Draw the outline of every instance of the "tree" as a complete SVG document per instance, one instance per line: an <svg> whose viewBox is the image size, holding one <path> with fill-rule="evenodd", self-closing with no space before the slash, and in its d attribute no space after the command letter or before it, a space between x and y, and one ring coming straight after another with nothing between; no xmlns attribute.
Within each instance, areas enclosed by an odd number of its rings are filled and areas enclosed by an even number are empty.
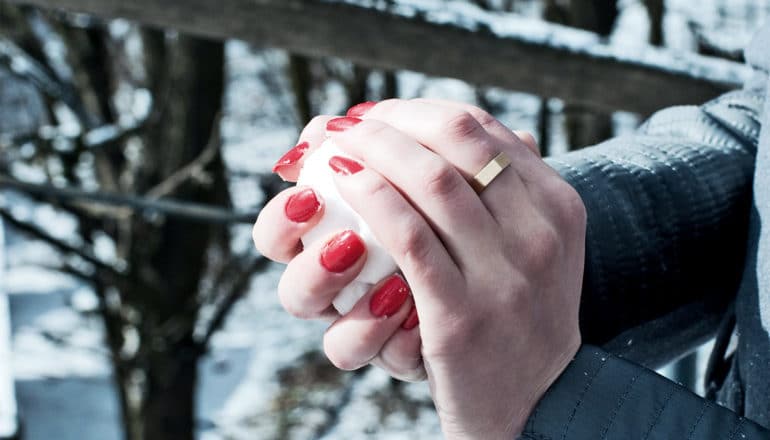
<svg viewBox="0 0 770 440"><path fill-rule="evenodd" d="M50 125L33 132L19 133L2 149L6 160L0 163L0 186L19 189L39 203L51 203L78 220L78 237L70 241L57 238L32 221L19 219L3 206L0 215L22 232L45 241L62 254L60 269L91 285L98 298L122 410L126 439L194 439L194 399L198 360L205 353L212 334L221 326L228 311L247 288L252 274L266 266L265 259L252 254L233 255L229 243L229 223L253 221L255 214L233 214L221 155L218 125L224 87L224 43L131 26L118 39L107 22L59 14L46 14L0 2L0 42L5 49L0 58L12 72L35 84L45 97ZM116 99L122 88L134 93L147 89L151 98L149 111L137 118L128 118ZM47 184L23 182L13 172L13 160L21 160L46 171ZM115 256L107 261L94 251L98 237L108 237L115 249ZM62 104L76 117L78 131L75 135L63 129ZM64 54L49 54L43 44L51 38L64 42ZM124 43L130 39L141 43L141 57L131 54ZM275 193L281 186L265 178L265 190ZM32 154L21 154L21 148L31 149Z"/></svg>

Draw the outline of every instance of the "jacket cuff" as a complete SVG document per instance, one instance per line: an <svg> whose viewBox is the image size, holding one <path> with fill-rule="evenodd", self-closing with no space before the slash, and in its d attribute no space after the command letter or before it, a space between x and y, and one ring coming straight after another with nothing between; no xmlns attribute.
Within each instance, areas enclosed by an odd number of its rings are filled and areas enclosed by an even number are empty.
<svg viewBox="0 0 770 440"><path fill-rule="evenodd" d="M530 440L661 438L704 439L769 439L770 433L757 425L717 405L698 396L652 371L611 355L595 346L582 346L575 358L534 409L520 438Z"/></svg>

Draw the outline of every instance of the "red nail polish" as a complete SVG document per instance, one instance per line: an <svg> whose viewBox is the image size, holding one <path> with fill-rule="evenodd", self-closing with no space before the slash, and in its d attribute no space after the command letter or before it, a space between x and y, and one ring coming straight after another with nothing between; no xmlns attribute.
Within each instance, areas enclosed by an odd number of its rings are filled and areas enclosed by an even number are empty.
<svg viewBox="0 0 770 440"><path fill-rule="evenodd" d="M354 117L338 117L340 118L335 118L328 121L326 127L327 131L337 132L341 132L346 130L356 125L362 121L361 119Z"/></svg>
<svg viewBox="0 0 770 440"><path fill-rule="evenodd" d="M332 156L329 161L329 165L335 173L346 176L351 175L363 170L363 166L359 163L354 160L345 157L339 156Z"/></svg>
<svg viewBox="0 0 770 440"><path fill-rule="evenodd" d="M361 239L353 231L347 230L337 235L326 243L321 253L321 263L329 272L339 273L344 271L351 267L363 254L365 250L365 245Z"/></svg>
<svg viewBox="0 0 770 440"><path fill-rule="evenodd" d="M410 289L404 280L399 275L393 275L375 292L370 300L370 312L377 317L390 316L396 313L403 305L410 295Z"/></svg>
<svg viewBox="0 0 770 440"><path fill-rule="evenodd" d="M309 148L309 144L306 142L302 142L291 149L280 158L274 165L272 169L273 172L277 172L281 168L286 166L290 166L296 164L304 155Z"/></svg>
<svg viewBox="0 0 770 440"><path fill-rule="evenodd" d="M419 320L416 309L413 305L407 317L401 326L405 330L411 330L419 324Z"/></svg>
<svg viewBox="0 0 770 440"><path fill-rule="evenodd" d="M368 101L361 103L357 104L349 108L346 114L347 117L352 117L359 118L363 116L373 107L378 103L376 102Z"/></svg>
<svg viewBox="0 0 770 440"><path fill-rule="evenodd" d="M288 219L297 223L305 222L311 219L319 210L321 205L314 191L309 188L307 188L289 197L285 206L285 213Z"/></svg>

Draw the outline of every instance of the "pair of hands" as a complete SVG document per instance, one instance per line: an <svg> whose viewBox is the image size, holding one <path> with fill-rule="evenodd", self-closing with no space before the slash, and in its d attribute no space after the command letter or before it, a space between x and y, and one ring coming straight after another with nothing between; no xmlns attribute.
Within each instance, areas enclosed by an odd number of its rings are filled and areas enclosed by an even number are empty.
<svg viewBox="0 0 770 440"><path fill-rule="evenodd" d="M286 189L267 204L255 224L253 237L258 250L273 260L289 263L277 288L284 308L296 317L325 319L333 322L324 335L324 350L331 361L342 369L355 369L372 362L403 380L428 380L446 438L513 438L520 433L532 409L574 356L580 345L578 313L583 272L586 212L578 193L541 159L532 136L511 131L487 113L472 106L442 100L388 100L352 108L347 118L317 117L302 131L300 147L291 151L276 164L276 171L286 180L295 181L304 160L328 136L357 162L334 163L336 184L343 198L366 221L376 237L395 260L402 273L385 279L357 303L351 312L341 317L330 305L338 291L357 276L367 255L355 233L344 231L303 248L300 237L322 219L324 202L306 186ZM502 150L513 162L479 195L467 181Z"/></svg>

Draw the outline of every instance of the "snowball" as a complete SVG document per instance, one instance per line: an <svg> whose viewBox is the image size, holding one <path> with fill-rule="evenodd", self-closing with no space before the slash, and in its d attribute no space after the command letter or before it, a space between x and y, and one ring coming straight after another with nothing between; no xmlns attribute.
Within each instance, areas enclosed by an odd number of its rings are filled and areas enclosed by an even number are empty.
<svg viewBox="0 0 770 440"><path fill-rule="evenodd" d="M365 243L367 252L365 265L359 275L339 293L333 302L334 307L342 314L349 312L358 300L368 292L373 285L397 270L395 262L376 239L365 222L343 199L338 192L333 179L334 173L328 164L330 158L334 156L350 157L339 149L331 140L327 139L320 147L307 157L300 172L297 184L311 187L323 198L325 205L324 215L320 222L301 238L305 247L318 240L325 240L335 233L350 229L356 232Z"/></svg>

